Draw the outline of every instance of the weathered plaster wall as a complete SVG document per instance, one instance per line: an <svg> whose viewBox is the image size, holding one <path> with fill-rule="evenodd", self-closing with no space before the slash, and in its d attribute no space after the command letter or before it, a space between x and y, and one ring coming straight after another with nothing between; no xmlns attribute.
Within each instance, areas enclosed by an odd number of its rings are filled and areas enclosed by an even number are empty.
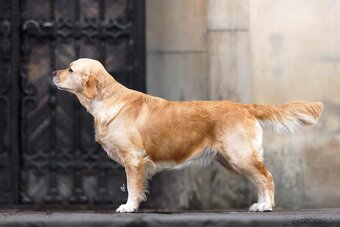
<svg viewBox="0 0 340 227"><path fill-rule="evenodd" d="M333 207L340 206L340 110L340 46L338 42L340 38L340 1L332 0L255 0L147 0L147 84L149 93L155 95L174 100L213 99L229 99L242 102L254 102L277 104L293 100L316 100L325 102L325 111L319 124L313 127L303 129L293 135L280 136L270 132L265 133L264 142L266 163L273 175L276 186L276 198L277 206L286 208ZM145 206L167 208L247 208L255 198L253 187L241 177L231 174L217 164L202 168L193 167L183 170L160 174L152 181L150 200Z"/></svg>
<svg viewBox="0 0 340 227"><path fill-rule="evenodd" d="M322 1L314 0L310 1L304 0L279 0L274 3L270 0L250 1L249 13L250 17L250 37L253 98L253 102L279 103L291 100L319 100L325 103L325 111L318 125L301 130L293 135L282 137L268 133L265 138L266 158L275 178L277 189L277 204L285 207L333 207L340 206L340 139L340 104L340 67L338 63L340 59L340 46L338 42L340 35L340 30L336 23L340 20L340 1L326 0Z"/></svg>

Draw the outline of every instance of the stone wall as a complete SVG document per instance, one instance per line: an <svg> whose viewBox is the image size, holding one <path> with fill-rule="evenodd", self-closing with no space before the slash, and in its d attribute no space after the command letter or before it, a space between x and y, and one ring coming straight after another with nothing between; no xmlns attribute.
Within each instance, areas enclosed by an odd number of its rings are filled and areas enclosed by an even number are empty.
<svg viewBox="0 0 340 227"><path fill-rule="evenodd" d="M278 207L291 208L333 207L340 206L340 165L340 78L339 74L340 48L338 44L340 33L337 23L340 19L340 1L328 0L259 0L255 1L243 0L146 0L147 22L147 87L150 94L174 100L213 99L226 99L248 103L254 102L259 103L277 104L293 100L309 100L324 101L325 111L318 125L303 129L293 135L280 136L266 131L264 138L265 160L274 177L276 185L276 201ZM157 175L151 184L151 193L146 207L175 208L247 208L255 198L253 187L241 177L231 174L217 164L203 168L193 167L178 171L164 173Z"/></svg>

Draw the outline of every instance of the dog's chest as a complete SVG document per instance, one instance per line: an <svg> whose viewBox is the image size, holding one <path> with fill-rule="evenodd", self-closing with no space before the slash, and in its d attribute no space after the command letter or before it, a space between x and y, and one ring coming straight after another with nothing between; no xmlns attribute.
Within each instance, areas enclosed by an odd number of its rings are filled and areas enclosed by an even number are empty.
<svg viewBox="0 0 340 227"><path fill-rule="evenodd" d="M94 116L95 124L96 141L102 145L103 147L107 147L108 149L111 145L112 147L113 139L114 139L112 135L114 131L110 130L110 125L112 125L113 124L115 119L119 113L123 106L123 104L109 105L105 103L98 101L93 101L92 104L91 114Z"/></svg>
<svg viewBox="0 0 340 227"><path fill-rule="evenodd" d="M102 124L95 121L95 138L96 142L100 144L102 147L107 153L110 158L122 165L122 161L116 148L115 144L114 137L112 137L112 133L110 133L110 130L108 126Z"/></svg>

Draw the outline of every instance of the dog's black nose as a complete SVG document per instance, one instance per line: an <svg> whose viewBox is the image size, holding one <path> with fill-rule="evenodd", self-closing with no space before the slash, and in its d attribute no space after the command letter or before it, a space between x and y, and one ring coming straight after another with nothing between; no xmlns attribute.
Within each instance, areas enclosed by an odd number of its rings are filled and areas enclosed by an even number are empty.
<svg viewBox="0 0 340 227"><path fill-rule="evenodd" d="M52 74L54 76L56 76L57 72L58 71L53 71Z"/></svg>

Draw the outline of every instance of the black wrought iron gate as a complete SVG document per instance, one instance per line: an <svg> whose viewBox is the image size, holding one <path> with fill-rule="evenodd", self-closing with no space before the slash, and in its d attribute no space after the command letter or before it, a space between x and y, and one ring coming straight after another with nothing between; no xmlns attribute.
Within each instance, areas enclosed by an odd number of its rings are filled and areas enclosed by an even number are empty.
<svg viewBox="0 0 340 227"><path fill-rule="evenodd" d="M106 154L94 141L92 118L72 95L57 91L51 80L51 73L54 69L67 67L71 61L81 57L95 58L101 61L112 75L119 81L131 88L144 91L145 85L144 0L0 0L0 172L0 205L41 204L60 204L64 205L81 204L118 204L124 201L127 195L124 191L125 177L123 169L108 158Z"/></svg>

